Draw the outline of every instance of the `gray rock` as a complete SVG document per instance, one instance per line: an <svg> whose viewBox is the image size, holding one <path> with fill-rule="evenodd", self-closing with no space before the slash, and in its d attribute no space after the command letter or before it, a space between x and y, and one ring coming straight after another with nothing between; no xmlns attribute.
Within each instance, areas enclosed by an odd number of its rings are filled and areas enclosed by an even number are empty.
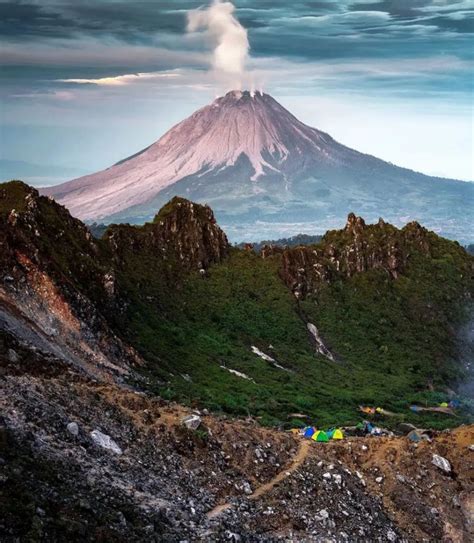
<svg viewBox="0 0 474 543"><path fill-rule="evenodd" d="M103 433L98 430L93 430L90 435L95 444L107 450L110 450L117 454L121 455L122 451L115 441L108 435Z"/></svg>
<svg viewBox="0 0 474 543"><path fill-rule="evenodd" d="M198 415L190 415L182 419L182 424L188 428L188 429L195 430L200 426L201 422L201 417Z"/></svg>
<svg viewBox="0 0 474 543"><path fill-rule="evenodd" d="M19 362L19 356L12 348L8 349L8 354L7 352L8 359L11 363L15 363Z"/></svg>
<svg viewBox="0 0 474 543"><path fill-rule="evenodd" d="M77 423L75 422L71 422L67 424L67 431L72 435L76 438L79 434L79 427Z"/></svg>
<svg viewBox="0 0 474 543"><path fill-rule="evenodd" d="M387 537L388 541L392 542L392 543L397 541L397 539L398 539L396 534L393 530L389 529L387 533Z"/></svg>
<svg viewBox="0 0 474 543"><path fill-rule="evenodd" d="M451 473L452 469L450 464L448 460L445 458L436 454L433 454L432 463L437 467L446 473Z"/></svg>
<svg viewBox="0 0 474 543"><path fill-rule="evenodd" d="M37 515L41 517L43 517L47 514L46 513L42 508L38 507L37 506L36 511Z"/></svg>
<svg viewBox="0 0 474 543"><path fill-rule="evenodd" d="M248 482L244 482L243 486L244 492L248 495L252 494L252 489L249 483Z"/></svg>

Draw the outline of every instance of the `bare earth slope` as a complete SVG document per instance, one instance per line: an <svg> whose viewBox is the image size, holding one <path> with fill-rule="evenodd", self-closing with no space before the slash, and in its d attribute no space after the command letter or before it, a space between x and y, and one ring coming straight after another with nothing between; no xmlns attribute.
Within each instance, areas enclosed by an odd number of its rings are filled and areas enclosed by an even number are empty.
<svg viewBox="0 0 474 543"><path fill-rule="evenodd" d="M472 426L437 435L432 443L413 444L405 438L351 438L341 443L302 442L290 434L261 428L252 420L232 421L205 415L199 431L186 430L180 420L191 411L121 385L89 378L64 361L20 345L11 334L0 335L1 386L0 407L0 475L2 483L0 498L0 529L3 541L59 542L64 541L154 541L251 541L434 541L467 542L472 535L472 452L468 447L474 437ZM105 449L94 443L91 432L98 430L110 436L120 448L120 453ZM431 463L432 453L443 454L453 465L453 474L446 474ZM218 509L218 514L210 514L219 504L232 504ZM77 434L67 427L76 422Z"/></svg>

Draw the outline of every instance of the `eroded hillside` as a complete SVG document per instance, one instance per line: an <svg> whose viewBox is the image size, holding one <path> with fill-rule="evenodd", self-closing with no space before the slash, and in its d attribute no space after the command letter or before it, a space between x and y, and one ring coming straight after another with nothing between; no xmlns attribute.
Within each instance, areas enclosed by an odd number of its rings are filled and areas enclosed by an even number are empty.
<svg viewBox="0 0 474 543"><path fill-rule="evenodd" d="M286 432L262 428L253 417L238 421L192 410L120 384L87 376L57 357L26 347L4 332L0 342L1 377L0 474L2 482L0 526L3 541L59 542L67 541L291 541L438 541L467 542L472 534L472 444L474 437L472 426L435 435L432 442L413 443L408 438L348 438L343 442L317 443ZM432 463L433 454L443 455L452 465L452 472L445 473ZM185 417L199 412L203 420L196 431L182 425ZM94 440L97 431L113 440L114 449L106 449Z"/></svg>

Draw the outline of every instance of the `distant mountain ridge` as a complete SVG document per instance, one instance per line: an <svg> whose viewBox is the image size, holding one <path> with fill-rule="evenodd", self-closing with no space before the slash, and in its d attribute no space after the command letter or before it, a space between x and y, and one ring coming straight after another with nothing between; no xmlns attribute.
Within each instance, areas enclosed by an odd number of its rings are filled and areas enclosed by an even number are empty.
<svg viewBox="0 0 474 543"><path fill-rule="evenodd" d="M399 167L342 145L325 133L302 123L268 94L231 91L193 114L170 130L152 145L105 170L41 191L67 206L73 215L87 221L143 223L151 219L155 211L176 195L211 205L220 223L231 231L233 240L247 239L250 231L254 241L268 237L261 223L274 224L273 237L288 237L288 224L299 223L303 233L314 232L315 222L324 230L340 226L350 211L365 215L369 221L376 221L380 215L399 226L413 219L422 222L430 228L461 241L468 241L473 229L474 183L432 177ZM313 227L303 228L311 223Z"/></svg>
<svg viewBox="0 0 474 543"><path fill-rule="evenodd" d="M287 238L282 238L274 240L264 240L254 243L250 243L243 242L237 245L240 248L252 248L254 251L259 252L266 246L275 246L283 248L300 246L303 245L312 245L320 242L323 236L303 234L298 234Z"/></svg>
<svg viewBox="0 0 474 543"><path fill-rule="evenodd" d="M62 165L40 164L19 160L14 160L0 159L0 182L6 181L12 179L22 179L35 186L51 184L52 181L60 182L68 179L72 176L83 175L87 172L83 169L63 166Z"/></svg>

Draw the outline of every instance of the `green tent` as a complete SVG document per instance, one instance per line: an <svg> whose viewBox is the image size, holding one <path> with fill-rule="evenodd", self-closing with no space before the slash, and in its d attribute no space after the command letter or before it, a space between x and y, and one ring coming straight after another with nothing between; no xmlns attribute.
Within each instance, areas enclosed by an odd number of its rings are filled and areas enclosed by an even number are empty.
<svg viewBox="0 0 474 543"><path fill-rule="evenodd" d="M314 433L312 437L313 440L319 442L328 442L329 440L327 433L324 431L318 431Z"/></svg>

